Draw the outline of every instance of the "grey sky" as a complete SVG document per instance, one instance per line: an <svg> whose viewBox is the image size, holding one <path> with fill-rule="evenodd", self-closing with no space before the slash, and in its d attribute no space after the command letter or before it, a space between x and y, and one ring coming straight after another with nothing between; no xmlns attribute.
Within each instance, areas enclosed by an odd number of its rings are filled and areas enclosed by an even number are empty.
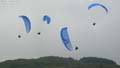
<svg viewBox="0 0 120 68"><path fill-rule="evenodd" d="M120 1L118 0L110 1L112 0L0 0L1 3L0 8L0 42L0 61L2 61L10 59L23 58L35 58L45 56L57 56L72 57L76 59L82 58L82 57L86 56L90 56L101 57L111 59L116 61L120 64L120 53L119 55L120 49L120 23L119 15L120 9L118 8ZM79 49L78 51L69 52L64 46L61 40L60 35L60 29L64 27L67 26L71 41L73 45L73 48L78 45ZM18 17L20 15L25 15L29 17L31 21L32 27L31 32L28 34L26 33L24 24L22 20ZM94 2L98 2L104 4L110 10L107 14L101 7L97 7L89 11L87 8L89 4L93 3ZM49 25L42 21L42 16L47 15L51 16L52 20L51 24L49 24ZM16 38L18 35L22 35L21 39ZM96 26L91 25L94 22L96 22ZM37 35L38 32L42 32L40 36Z"/></svg>

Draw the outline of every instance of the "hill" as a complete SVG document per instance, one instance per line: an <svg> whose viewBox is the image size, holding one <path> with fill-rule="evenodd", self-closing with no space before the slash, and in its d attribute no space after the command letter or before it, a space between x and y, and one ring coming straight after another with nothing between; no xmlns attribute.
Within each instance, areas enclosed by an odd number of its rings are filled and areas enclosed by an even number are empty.
<svg viewBox="0 0 120 68"><path fill-rule="evenodd" d="M8 60L4 62L1 62L0 64L0 68L120 68L120 66L115 63L111 64L113 63L108 64L110 63L107 64L103 64L105 63L101 64L102 63L98 64L100 63L94 64L96 63L92 64L86 63L82 63L82 61L80 60L75 60L71 58L56 57L52 56L47 56L49 57L43 57L36 59L22 59L12 60ZM90 59L88 56L87 60L89 58ZM104 60L103 58L102 60ZM83 58L82 59L83 61ZM85 58L84 59L85 61ZM99 59L100 61L100 58Z"/></svg>

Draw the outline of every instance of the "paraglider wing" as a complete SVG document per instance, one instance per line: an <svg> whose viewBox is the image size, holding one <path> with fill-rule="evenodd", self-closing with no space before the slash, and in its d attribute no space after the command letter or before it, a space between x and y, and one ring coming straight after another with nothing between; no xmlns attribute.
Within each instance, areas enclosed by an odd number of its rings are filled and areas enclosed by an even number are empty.
<svg viewBox="0 0 120 68"><path fill-rule="evenodd" d="M61 37L62 41L67 49L70 51L72 51L73 50L71 42L67 31L67 27L63 27L65 28L62 28L61 33Z"/></svg>
<svg viewBox="0 0 120 68"><path fill-rule="evenodd" d="M88 10L89 10L94 7L98 6L102 7L108 14L108 10L107 7L99 3L93 3L88 6Z"/></svg>
<svg viewBox="0 0 120 68"><path fill-rule="evenodd" d="M48 15L44 15L46 16L43 16L43 21L46 21L48 25L49 23L50 25L51 19Z"/></svg>
<svg viewBox="0 0 120 68"><path fill-rule="evenodd" d="M27 16L19 16L19 18L22 18L24 22L26 28L26 32L29 33L31 29L31 23Z"/></svg>

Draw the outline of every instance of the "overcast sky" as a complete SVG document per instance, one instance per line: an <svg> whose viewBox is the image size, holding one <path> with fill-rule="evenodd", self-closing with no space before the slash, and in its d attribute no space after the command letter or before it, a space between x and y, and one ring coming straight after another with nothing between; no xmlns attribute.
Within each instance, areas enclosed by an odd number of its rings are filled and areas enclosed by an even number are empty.
<svg viewBox="0 0 120 68"><path fill-rule="evenodd" d="M119 15L120 10L119 5L120 1L118 0L110 1L112 0L0 0L0 61L1 61L20 58L36 58L46 56L53 56L72 57L78 59L84 57L92 56L95 57L101 57L111 59L120 63L120 53L119 55L120 49L120 18L120 13ZM71 52L67 50L61 40L60 34L60 30L64 27L68 27L68 31L71 41L73 47L74 49L77 45L79 48L79 50L74 50ZM21 16L19 15L23 15L28 16L31 22L32 28L30 33L26 33L26 32L23 20L22 20L17 16ZM99 7L94 8L91 10L87 9L90 4L94 3L95 1L104 5L108 8L108 13L105 12L103 8ZM46 24L42 19L44 15L49 15L51 18L51 24ZM97 23L94 27L93 24L92 26L93 22ZM41 35L37 35L38 32L41 32ZM20 39L16 36L21 35Z"/></svg>

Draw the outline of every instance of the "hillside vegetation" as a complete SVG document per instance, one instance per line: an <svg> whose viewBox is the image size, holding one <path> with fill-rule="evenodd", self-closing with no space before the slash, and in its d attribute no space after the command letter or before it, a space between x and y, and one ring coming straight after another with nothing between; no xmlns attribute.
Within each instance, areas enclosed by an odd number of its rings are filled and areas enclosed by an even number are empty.
<svg viewBox="0 0 120 68"><path fill-rule="evenodd" d="M50 56L48 57L43 57L36 59L22 59L12 60L8 60L4 62L1 62L0 64L0 68L120 68L120 66L115 63L117 62L112 61L112 60L100 58L92 57L86 57L79 60L75 60L71 58L56 57Z"/></svg>

